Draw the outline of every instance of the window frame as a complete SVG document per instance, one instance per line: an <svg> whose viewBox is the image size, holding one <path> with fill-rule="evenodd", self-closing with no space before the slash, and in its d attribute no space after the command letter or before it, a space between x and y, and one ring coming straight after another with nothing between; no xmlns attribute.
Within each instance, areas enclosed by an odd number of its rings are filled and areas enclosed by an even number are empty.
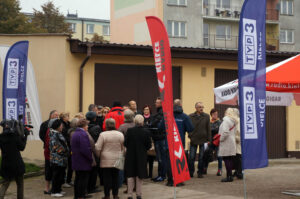
<svg viewBox="0 0 300 199"><path fill-rule="evenodd" d="M89 34L94 34L95 32L94 27L95 29L95 24L87 24L86 29L86 33ZM89 26L92 26L93 28L93 32L89 32Z"/></svg>
<svg viewBox="0 0 300 199"><path fill-rule="evenodd" d="M103 36L110 36L110 25L103 25L102 28L102 32ZM108 34L105 34L104 29L104 27L108 27Z"/></svg>
<svg viewBox="0 0 300 199"><path fill-rule="evenodd" d="M230 0L229 1L229 8L224 7L224 3L222 2L225 0L220 0L220 6L218 6L217 1L217 0L216 1L216 8L221 9L231 9L232 5L232 1Z"/></svg>
<svg viewBox="0 0 300 199"><path fill-rule="evenodd" d="M70 29L71 29L72 33L76 33L76 23L69 23L70 24ZM74 29L73 29L73 26L74 26ZM74 30L74 31L73 31Z"/></svg>
<svg viewBox="0 0 300 199"><path fill-rule="evenodd" d="M294 14L294 0L281 0L280 3L280 15L282 15L293 16ZM292 13L289 13L289 7L290 9L289 5L289 2L293 2L291 3L292 7ZM283 4L285 3L286 5L286 10L283 9Z"/></svg>
<svg viewBox="0 0 300 199"><path fill-rule="evenodd" d="M187 5L187 0L183 0L186 2L184 4L180 4L180 0L176 0L176 3L170 3L169 0L167 0L167 5L170 6L181 6L186 7Z"/></svg>
<svg viewBox="0 0 300 199"><path fill-rule="evenodd" d="M295 31L292 29L281 29L280 32L280 36L279 40L280 44L295 44ZM292 42L288 42L288 32L291 31L292 33ZM285 41L282 41L281 38L281 32L284 31L285 33Z"/></svg>
<svg viewBox="0 0 300 199"><path fill-rule="evenodd" d="M232 30L231 25L223 25L219 24L217 25L216 26L216 32L215 36L216 40L227 40L225 41L230 40L232 39ZM217 26L224 26L225 28L225 33L224 37L225 36L224 38L218 37L217 30ZM230 34L228 36L227 32L228 34L228 30L230 30Z"/></svg>
<svg viewBox="0 0 300 199"><path fill-rule="evenodd" d="M172 27L171 34L169 34L169 30L167 29L168 34L169 37L176 38L187 38L187 23L188 22L184 21L168 20L167 23L167 27L168 29L169 28L168 23L171 22ZM177 36L175 36L175 31L174 27L175 22L178 22L178 31L179 35ZM181 27L183 23L184 25L185 23L185 35L182 35Z"/></svg>

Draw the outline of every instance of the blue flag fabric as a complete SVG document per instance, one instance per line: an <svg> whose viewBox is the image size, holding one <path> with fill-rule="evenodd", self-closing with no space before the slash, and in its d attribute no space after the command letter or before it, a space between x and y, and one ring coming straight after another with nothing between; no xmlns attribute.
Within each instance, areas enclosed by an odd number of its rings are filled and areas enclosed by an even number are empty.
<svg viewBox="0 0 300 199"><path fill-rule="evenodd" d="M20 115L24 116L23 117L23 122L25 122L25 111L26 103L25 105L26 93L26 84L27 64L27 60L29 41L20 41L11 46L6 56L5 61L3 76L3 119L14 119L18 120Z"/></svg>
<svg viewBox="0 0 300 199"><path fill-rule="evenodd" d="M266 104L266 60L265 51L266 44L265 31L266 9L266 0L245 0L241 12L239 26L239 49L238 53L239 79L239 92L241 132L242 156L243 169L253 169L265 167L268 165L268 158L266 146L265 110Z"/></svg>

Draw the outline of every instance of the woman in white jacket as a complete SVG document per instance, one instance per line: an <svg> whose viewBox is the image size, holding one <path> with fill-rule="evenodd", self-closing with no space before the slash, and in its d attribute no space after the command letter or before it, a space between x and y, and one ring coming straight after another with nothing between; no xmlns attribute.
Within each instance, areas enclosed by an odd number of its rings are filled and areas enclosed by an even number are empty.
<svg viewBox="0 0 300 199"><path fill-rule="evenodd" d="M236 155L237 150L236 145L236 137L235 139L237 127L236 129L236 127L239 121L238 122L238 117L236 113L233 108L228 108L225 113L225 118L224 116L223 121L219 129L220 139L219 152L219 156L223 157L225 164L227 177L221 180L221 182L232 182L233 180L232 171L234 167L234 158Z"/></svg>

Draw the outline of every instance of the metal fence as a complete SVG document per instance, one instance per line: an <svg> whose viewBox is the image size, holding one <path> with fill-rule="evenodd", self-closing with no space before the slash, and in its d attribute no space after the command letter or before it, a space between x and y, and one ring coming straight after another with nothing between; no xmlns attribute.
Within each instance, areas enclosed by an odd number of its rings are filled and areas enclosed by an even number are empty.
<svg viewBox="0 0 300 199"><path fill-rule="evenodd" d="M233 19L239 20L240 17L241 7L234 6L226 8L223 8L213 4L209 4L207 5L203 5L203 16L216 17L222 18ZM276 9L267 9L266 12L266 20L278 21L279 19L279 11Z"/></svg>
<svg viewBox="0 0 300 199"><path fill-rule="evenodd" d="M238 49L238 36L221 35L211 34L204 34L203 37L203 47L216 48L236 49ZM266 50L273 51L278 51L279 49L279 39L272 39L274 38L268 39L267 37L266 42Z"/></svg>

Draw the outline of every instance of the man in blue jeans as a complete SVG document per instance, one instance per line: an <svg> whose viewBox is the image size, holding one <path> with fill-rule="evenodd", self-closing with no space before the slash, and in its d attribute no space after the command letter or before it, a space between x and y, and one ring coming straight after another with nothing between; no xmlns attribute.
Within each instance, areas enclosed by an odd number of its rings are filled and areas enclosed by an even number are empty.
<svg viewBox="0 0 300 199"><path fill-rule="evenodd" d="M188 135L191 141L190 145L190 149L189 166L190 175L192 178L195 170L194 165L198 146L199 147L198 166L197 177L199 178L203 178L203 172L204 164L203 160L204 150L204 143L212 142L211 141L210 119L210 116L202 111L204 110L203 102L196 102L195 107L196 111L188 116L190 117L190 118L194 127L194 130Z"/></svg>

